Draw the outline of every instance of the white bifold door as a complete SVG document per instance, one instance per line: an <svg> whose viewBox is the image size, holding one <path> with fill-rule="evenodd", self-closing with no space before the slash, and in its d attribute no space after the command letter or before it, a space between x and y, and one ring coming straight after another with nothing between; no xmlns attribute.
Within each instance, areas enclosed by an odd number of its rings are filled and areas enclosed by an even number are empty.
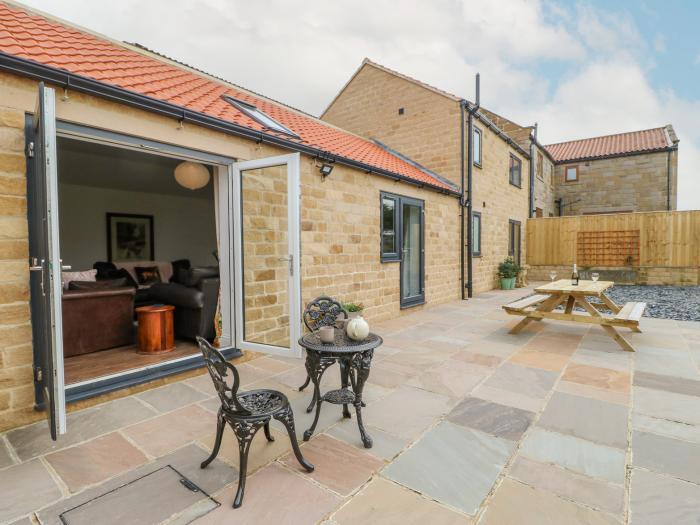
<svg viewBox="0 0 700 525"><path fill-rule="evenodd" d="M298 153L235 163L232 167L232 229L234 233L235 323L236 347L240 349L297 357L301 355L298 343L301 319L300 272L299 167L300 157Z"/></svg>
<svg viewBox="0 0 700 525"><path fill-rule="evenodd" d="M32 124L33 138L28 145L29 168L28 177L28 195L30 230L30 285L33 339L35 358L35 384L38 391L37 400L45 407L52 439L66 432L66 416L63 362L63 344L61 310L62 286L58 228L58 199L55 100L54 90L40 83L37 105Z"/></svg>

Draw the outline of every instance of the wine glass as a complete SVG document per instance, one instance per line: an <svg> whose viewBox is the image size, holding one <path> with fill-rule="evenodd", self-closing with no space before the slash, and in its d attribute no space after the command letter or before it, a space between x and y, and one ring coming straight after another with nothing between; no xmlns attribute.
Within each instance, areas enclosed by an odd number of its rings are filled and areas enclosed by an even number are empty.
<svg viewBox="0 0 700 525"><path fill-rule="evenodd" d="M554 271L550 271L549 273L549 277L553 283L557 276L557 273Z"/></svg>
<svg viewBox="0 0 700 525"><path fill-rule="evenodd" d="M599 277L599 273L595 272L591 273L591 278L594 282L598 281Z"/></svg>

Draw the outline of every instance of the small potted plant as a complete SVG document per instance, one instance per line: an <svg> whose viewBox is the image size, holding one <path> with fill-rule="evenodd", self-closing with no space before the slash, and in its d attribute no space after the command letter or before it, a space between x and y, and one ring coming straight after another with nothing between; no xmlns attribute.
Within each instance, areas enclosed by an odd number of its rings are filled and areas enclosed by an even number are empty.
<svg viewBox="0 0 700 525"><path fill-rule="evenodd" d="M517 276L521 269L521 268L512 257L508 257L498 265L498 275L500 279L500 283L501 289L506 290L514 289Z"/></svg>
<svg viewBox="0 0 700 525"><path fill-rule="evenodd" d="M344 309L348 312L349 319L353 319L361 316L364 307L362 303L348 302L342 305Z"/></svg>

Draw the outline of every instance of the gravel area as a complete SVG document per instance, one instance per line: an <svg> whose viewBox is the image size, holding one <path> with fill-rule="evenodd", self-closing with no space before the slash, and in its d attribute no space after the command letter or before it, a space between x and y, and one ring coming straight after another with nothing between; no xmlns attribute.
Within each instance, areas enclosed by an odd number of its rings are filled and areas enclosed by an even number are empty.
<svg viewBox="0 0 700 525"><path fill-rule="evenodd" d="M700 321L700 286L685 287L654 285L645 286L635 285L617 285L607 291L607 295L619 305L629 301L647 302L647 308L644 315L648 317L690 321Z"/></svg>

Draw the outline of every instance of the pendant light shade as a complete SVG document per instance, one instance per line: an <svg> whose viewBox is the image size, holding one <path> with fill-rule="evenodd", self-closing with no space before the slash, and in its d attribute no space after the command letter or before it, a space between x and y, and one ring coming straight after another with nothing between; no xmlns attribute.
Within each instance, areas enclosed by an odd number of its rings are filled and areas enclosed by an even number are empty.
<svg viewBox="0 0 700 525"><path fill-rule="evenodd" d="M174 176L178 184L191 190L200 189L208 184L210 177L208 169L203 165L195 162L185 161L176 166L174 172Z"/></svg>

